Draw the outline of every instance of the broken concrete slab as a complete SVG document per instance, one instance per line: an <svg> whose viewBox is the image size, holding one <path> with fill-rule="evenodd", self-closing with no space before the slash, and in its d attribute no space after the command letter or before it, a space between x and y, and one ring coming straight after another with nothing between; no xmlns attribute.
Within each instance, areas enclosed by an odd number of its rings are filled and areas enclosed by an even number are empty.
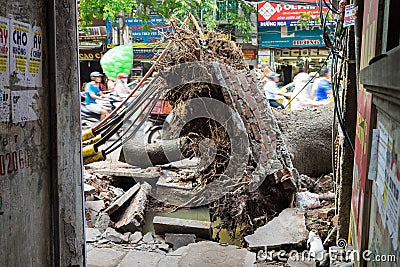
<svg viewBox="0 0 400 267"><path fill-rule="evenodd" d="M157 248L165 252L168 252L170 250L170 246L168 244L164 243L160 244L157 244Z"/></svg>
<svg viewBox="0 0 400 267"><path fill-rule="evenodd" d="M172 245L173 249L175 250L179 248L196 242L196 236L193 234L178 234L166 233L165 236L165 242Z"/></svg>
<svg viewBox="0 0 400 267"><path fill-rule="evenodd" d="M97 218L95 225L95 228L99 229L102 233L103 232L111 225L111 220L108 214L104 212L102 212Z"/></svg>
<svg viewBox="0 0 400 267"><path fill-rule="evenodd" d="M115 243L126 243L129 241L129 237L130 233L122 234L118 232L114 229L109 227L105 231L101 236L101 237L106 239Z"/></svg>
<svg viewBox="0 0 400 267"><path fill-rule="evenodd" d="M87 220L90 220L91 225L95 225L97 218L100 212L105 208L105 204L103 200L100 200L96 201L85 201L85 211Z"/></svg>
<svg viewBox="0 0 400 267"><path fill-rule="evenodd" d="M152 179L160 177L158 172L146 172L141 169L120 168L117 169L102 169L96 170L96 172L102 175L113 176L126 177L130 177L135 179L136 180L141 180L145 181L147 179Z"/></svg>
<svg viewBox="0 0 400 267"><path fill-rule="evenodd" d="M218 243L209 241L200 242L188 245L187 248L188 248L179 259L177 266L182 267L201 267L206 266L210 267L229 266L245 266L243 267L253 266L256 261L256 254L249 251L245 249L230 245L224 246Z"/></svg>
<svg viewBox="0 0 400 267"><path fill-rule="evenodd" d="M125 256L128 252L120 251L110 248L93 248L87 253L87 257L88 267L113 267L117 266L117 263L121 261Z"/></svg>
<svg viewBox="0 0 400 267"><path fill-rule="evenodd" d="M211 235L211 223L207 221L191 220L175 218L165 217L159 216L155 216L153 220L153 224L155 231L156 235L163 235L167 233L195 234L198 238L199 237L206 239L210 239Z"/></svg>
<svg viewBox="0 0 400 267"><path fill-rule="evenodd" d="M127 207L122 215L115 224L115 228L119 229L122 231L128 231L133 232L137 230L137 229L144 224L145 208L146 208L147 198L151 190L151 185L145 182L140 185L140 189L132 199L128 207Z"/></svg>
<svg viewBox="0 0 400 267"><path fill-rule="evenodd" d="M96 188L88 184L84 183L84 192L85 196L87 196L95 193L96 192Z"/></svg>
<svg viewBox="0 0 400 267"><path fill-rule="evenodd" d="M133 197L136 192L140 189L140 184L136 184L132 187L122 195L109 206L105 211L106 212L110 215L120 208L123 205Z"/></svg>
<svg viewBox="0 0 400 267"><path fill-rule="evenodd" d="M168 203L172 205L179 206L183 203L187 203L193 196L193 187L192 182L188 181L189 182L175 182L175 180L170 180L172 173L176 175L178 181L179 175L173 172L162 171L161 175L156 184L156 193L157 199L165 203Z"/></svg>
<svg viewBox="0 0 400 267"><path fill-rule="evenodd" d="M137 267L158 266L159 261L165 256L162 255L158 253L142 251L135 251L133 250L129 252L119 264L115 264L114 266L123 267L131 267L135 266Z"/></svg>
<svg viewBox="0 0 400 267"><path fill-rule="evenodd" d="M309 231L306 229L305 220L305 210L294 208L287 208L280 213L280 214L265 225L259 228L251 235L245 236L245 240L251 248L267 247L268 249L273 248L277 248L288 245L299 245L307 240Z"/></svg>
<svg viewBox="0 0 400 267"><path fill-rule="evenodd" d="M135 244L139 242L141 240L142 240L143 235L142 234L140 231L138 231L134 232L134 233L130 235L129 241L131 244Z"/></svg>
<svg viewBox="0 0 400 267"><path fill-rule="evenodd" d="M309 259L299 260L289 258L287 262L287 265L291 267L316 267L316 261L312 259L308 260Z"/></svg>
<svg viewBox="0 0 400 267"><path fill-rule="evenodd" d="M151 232L147 232L143 237L143 242L148 243L154 243L154 239L152 234Z"/></svg>
<svg viewBox="0 0 400 267"><path fill-rule="evenodd" d="M96 242L99 238L101 236L101 232L98 229L94 228L86 228L85 230L86 242Z"/></svg>

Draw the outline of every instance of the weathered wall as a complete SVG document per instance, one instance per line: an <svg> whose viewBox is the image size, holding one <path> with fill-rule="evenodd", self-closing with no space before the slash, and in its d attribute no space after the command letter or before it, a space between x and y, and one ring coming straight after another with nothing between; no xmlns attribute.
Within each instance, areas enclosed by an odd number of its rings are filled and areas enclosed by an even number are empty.
<svg viewBox="0 0 400 267"><path fill-rule="evenodd" d="M361 82L367 90L372 93L372 102L376 109L376 117L375 124L373 128L378 129L379 137L377 152L377 157L373 157L374 146L371 146L370 159L370 166L376 166L376 172L369 172L368 176L372 185L370 189L370 210L365 213L366 221L363 225L368 226L368 243L366 247L371 253L368 257L373 260L367 262L368 266L377 266L377 261L384 262L380 266L399 266L400 252L399 248L400 240L399 232L400 226L400 159L398 155L400 151L400 70L397 65L400 59L400 46L387 53L387 56L371 64L361 71Z"/></svg>
<svg viewBox="0 0 400 267"><path fill-rule="evenodd" d="M19 82L14 72L9 75L10 85L0 84L0 91L11 90L10 97L17 92L23 95L26 90L38 92L28 99L33 102L32 108L37 118L31 118L23 122L16 122L10 115L7 122L0 122L0 260L1 266L46 266L55 265L64 266L83 265L83 228L80 156L79 97L77 62L76 11L76 1L70 0L66 1L22 0L24 1L6 0L0 4L0 16L12 18L18 21L28 23L31 27L38 26L41 30L41 40L42 84L26 86L15 85ZM12 110L11 114L24 118L30 104L25 103L25 108ZM8 37L13 42L13 32L10 30Z"/></svg>

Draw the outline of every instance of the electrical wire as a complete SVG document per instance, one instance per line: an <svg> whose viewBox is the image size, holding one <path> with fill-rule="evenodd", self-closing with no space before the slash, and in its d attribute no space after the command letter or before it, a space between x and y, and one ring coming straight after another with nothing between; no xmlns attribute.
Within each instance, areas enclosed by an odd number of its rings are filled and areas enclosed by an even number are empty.
<svg viewBox="0 0 400 267"><path fill-rule="evenodd" d="M151 105L147 112L145 113L143 118L139 123L129 134L125 139L121 141L122 137L122 136L117 139L112 145L104 150L104 154L106 155L111 153L126 143L130 138L134 136L138 130L139 130L150 114L152 110L155 106L161 95L161 91L160 93L159 91L152 101L148 101L145 108L147 108L150 104L151 102ZM129 131L132 126L136 121L138 117L137 117L134 122L133 121L131 125L126 132L130 132Z"/></svg>
<svg viewBox="0 0 400 267"><path fill-rule="evenodd" d="M329 4L325 1L327 0L323 0L323 1L325 5L332 13L339 14L339 11L335 6L334 7L330 1Z"/></svg>

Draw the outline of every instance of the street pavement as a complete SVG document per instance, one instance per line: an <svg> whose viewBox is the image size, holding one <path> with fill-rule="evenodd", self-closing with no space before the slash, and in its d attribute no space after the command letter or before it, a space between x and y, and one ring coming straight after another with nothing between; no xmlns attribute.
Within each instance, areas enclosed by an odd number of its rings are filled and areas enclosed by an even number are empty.
<svg viewBox="0 0 400 267"><path fill-rule="evenodd" d="M91 245L87 245L87 266L90 267L176 267L201 267L205 266L209 267L240 266L255 266L256 254L245 249L229 245L223 245L215 242L207 241L194 243L176 250L167 254L144 251L132 250L124 250L117 248L99 248Z"/></svg>

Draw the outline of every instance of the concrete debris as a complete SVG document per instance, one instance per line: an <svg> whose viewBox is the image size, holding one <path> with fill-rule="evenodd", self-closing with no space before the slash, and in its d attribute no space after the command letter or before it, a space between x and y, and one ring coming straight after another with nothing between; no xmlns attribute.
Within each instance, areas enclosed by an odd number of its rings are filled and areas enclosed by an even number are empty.
<svg viewBox="0 0 400 267"><path fill-rule="evenodd" d="M162 261L160 262L159 266L182 266L180 267L199 266L217 267L222 266L255 266L254 264L256 261L256 254L249 251L245 249L230 245L224 246L218 243L209 241L206 241L192 244L189 244L187 247L183 247L179 250L183 249L180 255L172 254L175 258L179 257L176 265L174 262L170 262L170 265L166 264ZM167 258L171 254L167 254Z"/></svg>
<svg viewBox="0 0 400 267"><path fill-rule="evenodd" d="M117 210L124 204L133 197L133 196L140 188L140 184L135 184L135 185L122 195L108 207L105 211L106 212L110 215Z"/></svg>
<svg viewBox="0 0 400 267"><path fill-rule="evenodd" d="M179 248L187 245L196 242L196 236L193 234L178 234L166 233L165 236L165 242L172 245L173 249L175 250Z"/></svg>
<svg viewBox="0 0 400 267"><path fill-rule="evenodd" d="M303 244L308 239L308 232L305 223L305 211L297 208L287 208L280 213L280 214L265 225L259 228L251 235L245 236L245 240L250 248L268 247L269 248L277 248L288 245L295 246Z"/></svg>
<svg viewBox="0 0 400 267"><path fill-rule="evenodd" d="M86 242L95 242L100 238L101 234L101 233L98 229L94 228L86 228Z"/></svg>
<svg viewBox="0 0 400 267"><path fill-rule="evenodd" d="M138 243L141 239L142 240L143 235L142 234L140 231L138 231L134 232L134 233L130 235L129 242L129 243L134 244Z"/></svg>
<svg viewBox="0 0 400 267"><path fill-rule="evenodd" d="M101 236L101 237L106 239L115 243L128 243L130 233L121 234L114 229L110 227L105 230L105 231Z"/></svg>
<svg viewBox="0 0 400 267"><path fill-rule="evenodd" d="M140 226L144 225L145 221L144 222L146 204L147 202L147 198L151 190L151 185L145 182L140 185L140 189L132 199L128 207L127 207L122 215L115 224L115 228L120 229L123 231L130 231L132 232L137 230Z"/></svg>
<svg viewBox="0 0 400 267"><path fill-rule="evenodd" d="M168 244L164 243L163 244L159 244L158 243L157 248L163 251L168 252L170 250L170 246Z"/></svg>
<svg viewBox="0 0 400 267"><path fill-rule="evenodd" d="M167 233L193 234L199 237L206 239L211 239L211 223L207 221L191 220L167 217L155 216L153 220L153 224L155 231L156 235L163 235Z"/></svg>
<svg viewBox="0 0 400 267"><path fill-rule="evenodd" d="M149 243L154 243L154 239L152 234L153 233L149 232L144 235L142 240L144 241L142 242Z"/></svg>
<svg viewBox="0 0 400 267"><path fill-rule="evenodd" d="M103 210L105 208L105 204L103 200L100 200L96 201L86 201L85 204L85 215L87 222L88 226L93 227L95 224L98 216L102 209Z"/></svg>
<svg viewBox="0 0 400 267"><path fill-rule="evenodd" d="M111 225L111 220L108 214L104 212L102 212L98 217L95 224L95 228L99 229L102 233L103 232Z"/></svg>
<svg viewBox="0 0 400 267"><path fill-rule="evenodd" d="M322 209L318 211L318 217L324 219L328 219L329 216L335 213L335 208L329 208L327 209Z"/></svg>
<svg viewBox="0 0 400 267"><path fill-rule="evenodd" d="M96 188L88 184L84 183L84 192L85 196L86 196L90 195L95 194L96 190Z"/></svg>

